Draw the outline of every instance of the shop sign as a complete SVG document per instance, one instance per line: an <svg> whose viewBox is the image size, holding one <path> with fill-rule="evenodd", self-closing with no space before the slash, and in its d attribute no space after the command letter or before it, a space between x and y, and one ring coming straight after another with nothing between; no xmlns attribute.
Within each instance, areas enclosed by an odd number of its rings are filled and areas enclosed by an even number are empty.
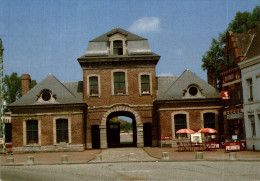
<svg viewBox="0 0 260 181"><path fill-rule="evenodd" d="M240 143L238 142L234 143L226 143L225 146L225 150L228 151L239 151L240 149Z"/></svg>
<svg viewBox="0 0 260 181"><path fill-rule="evenodd" d="M220 147L219 143L213 143L215 142L211 143L206 143L207 148L212 149L218 149Z"/></svg>
<svg viewBox="0 0 260 181"><path fill-rule="evenodd" d="M229 91L221 91L222 100L229 100L230 98Z"/></svg>
<svg viewBox="0 0 260 181"><path fill-rule="evenodd" d="M242 113L230 113L232 114L227 114L227 120L238 119L242 119Z"/></svg>
<svg viewBox="0 0 260 181"><path fill-rule="evenodd" d="M234 80L235 80L235 74L233 73L234 74L230 74L224 77L224 83L230 82Z"/></svg>
<svg viewBox="0 0 260 181"><path fill-rule="evenodd" d="M227 83L232 81L240 79L240 76L238 72L236 73L230 74L226 76L224 76L223 81L223 83Z"/></svg>

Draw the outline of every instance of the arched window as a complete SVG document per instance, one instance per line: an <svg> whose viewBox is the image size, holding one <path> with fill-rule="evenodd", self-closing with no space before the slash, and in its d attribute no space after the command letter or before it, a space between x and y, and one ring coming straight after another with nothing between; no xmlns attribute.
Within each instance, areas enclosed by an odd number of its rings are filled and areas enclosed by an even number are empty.
<svg viewBox="0 0 260 181"><path fill-rule="evenodd" d="M177 114L175 116L174 114L174 119L175 133L177 138L176 130L177 132L178 130L187 128L187 126L186 115L184 114Z"/></svg>
<svg viewBox="0 0 260 181"><path fill-rule="evenodd" d="M123 55L123 44L121 40L116 40L114 41L113 42L113 54L116 55Z"/></svg>
<svg viewBox="0 0 260 181"><path fill-rule="evenodd" d="M204 116L204 128L211 128L215 129L215 113L205 113Z"/></svg>

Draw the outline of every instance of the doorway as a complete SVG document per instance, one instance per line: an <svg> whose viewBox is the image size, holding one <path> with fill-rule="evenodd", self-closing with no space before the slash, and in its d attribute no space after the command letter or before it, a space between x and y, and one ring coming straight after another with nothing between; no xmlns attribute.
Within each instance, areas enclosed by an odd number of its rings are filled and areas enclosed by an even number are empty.
<svg viewBox="0 0 260 181"><path fill-rule="evenodd" d="M100 130L98 125L92 125L91 128L92 146L92 149L100 149Z"/></svg>
<svg viewBox="0 0 260 181"><path fill-rule="evenodd" d="M120 147L135 147L138 145L137 144L136 123L134 115L132 113L122 111L116 112L110 114L107 119L107 140L108 146L109 148Z"/></svg>
<svg viewBox="0 0 260 181"><path fill-rule="evenodd" d="M144 123L143 127L144 141L144 146L147 147L151 147L152 145L152 124L150 123Z"/></svg>

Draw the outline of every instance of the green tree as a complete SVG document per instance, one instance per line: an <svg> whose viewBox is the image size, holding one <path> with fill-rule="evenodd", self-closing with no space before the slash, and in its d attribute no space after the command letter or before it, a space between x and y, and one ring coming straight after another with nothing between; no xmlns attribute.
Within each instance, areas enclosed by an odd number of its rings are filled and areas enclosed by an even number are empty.
<svg viewBox="0 0 260 181"><path fill-rule="evenodd" d="M10 75L6 75L4 79L5 88L4 97L8 106L10 104L12 103L21 97L21 77L15 72ZM37 84L36 80L32 80L31 83L31 88L35 86Z"/></svg>
<svg viewBox="0 0 260 181"><path fill-rule="evenodd" d="M227 30L222 33L219 33L218 39L213 38L211 44L208 51L206 51L204 55L202 57L202 69L207 71L211 69L215 71L215 74L218 80L218 88L221 89L221 84L220 77L219 73L221 64L223 61L223 57L225 41L226 31L230 31L238 33L244 33L249 29L251 29L257 27L260 22L260 6L256 6L256 8L254 8L252 13L246 12L237 12L235 18L230 22L228 27Z"/></svg>
<svg viewBox="0 0 260 181"><path fill-rule="evenodd" d="M4 96L8 106L10 104L19 98L21 97L21 80L17 73L12 73L10 76L6 75L4 79L5 89L5 91Z"/></svg>

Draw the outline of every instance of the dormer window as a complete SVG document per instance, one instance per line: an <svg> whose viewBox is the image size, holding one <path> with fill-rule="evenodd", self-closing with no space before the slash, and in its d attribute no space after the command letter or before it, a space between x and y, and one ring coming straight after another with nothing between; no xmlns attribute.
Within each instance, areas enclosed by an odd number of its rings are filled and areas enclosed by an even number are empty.
<svg viewBox="0 0 260 181"><path fill-rule="evenodd" d="M126 35L120 33L116 33L108 36L110 36L109 38L110 48L109 52L110 50L110 55L125 55L127 54L126 41Z"/></svg>
<svg viewBox="0 0 260 181"><path fill-rule="evenodd" d="M193 99L196 98L194 99L199 98L205 98L205 96L203 96L202 92L203 90L199 87L200 86L196 84L192 84L190 85L185 89L183 91L183 98L186 98L184 99L189 98Z"/></svg>
<svg viewBox="0 0 260 181"><path fill-rule="evenodd" d="M196 96L198 94L198 90L197 87L193 86L191 87L190 87L188 91L191 97L192 96Z"/></svg>
<svg viewBox="0 0 260 181"><path fill-rule="evenodd" d="M50 90L46 89L42 90L38 96L38 102L53 102L57 101L54 99L56 99L56 95L53 94Z"/></svg>
<svg viewBox="0 0 260 181"><path fill-rule="evenodd" d="M113 42L113 54L116 55L123 55L123 44L121 40L116 40L114 41Z"/></svg>
<svg viewBox="0 0 260 181"><path fill-rule="evenodd" d="M45 101L49 101L51 98L51 92L47 90L44 90L41 95L42 99Z"/></svg>

